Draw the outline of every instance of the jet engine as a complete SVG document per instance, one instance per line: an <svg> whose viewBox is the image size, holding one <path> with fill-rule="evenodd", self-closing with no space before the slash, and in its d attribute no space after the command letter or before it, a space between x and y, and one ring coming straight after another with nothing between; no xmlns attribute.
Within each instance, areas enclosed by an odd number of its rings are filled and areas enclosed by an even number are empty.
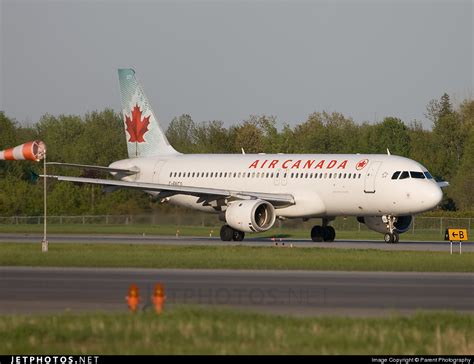
<svg viewBox="0 0 474 364"><path fill-rule="evenodd" d="M357 219L360 223L364 223L369 229L382 233L386 233L390 232L388 226L389 226L387 217L383 216L369 216L367 217L357 217ZM396 217L396 221L394 223L395 231L399 233L403 233L408 230L411 224L412 220L412 216L408 215L409 216L400 216Z"/></svg>
<svg viewBox="0 0 474 364"><path fill-rule="evenodd" d="M276 214L273 205L266 201L258 199L256 200L241 200L231 203L227 208L225 214L225 219L228 225L234 229L244 232L261 232L270 229L273 225L276 218Z"/></svg>

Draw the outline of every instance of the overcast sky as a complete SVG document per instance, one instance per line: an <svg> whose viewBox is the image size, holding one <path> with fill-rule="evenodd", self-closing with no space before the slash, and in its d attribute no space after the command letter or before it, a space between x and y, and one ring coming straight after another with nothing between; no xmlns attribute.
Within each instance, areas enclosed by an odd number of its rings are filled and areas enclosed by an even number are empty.
<svg viewBox="0 0 474 364"><path fill-rule="evenodd" d="M242 121L252 114L275 115L279 123L301 124L314 111L338 111L358 122L380 120L387 116L396 116L407 122L417 119L429 125L424 116L426 103L446 92L457 102L473 96L473 1L425 1L244 1L41 1L1 0L0 110L21 122L34 123L45 113L83 114L108 107L120 111L120 103L117 68L124 67L134 68L158 116L166 126L173 117L188 113L194 121L221 120L227 125Z"/></svg>

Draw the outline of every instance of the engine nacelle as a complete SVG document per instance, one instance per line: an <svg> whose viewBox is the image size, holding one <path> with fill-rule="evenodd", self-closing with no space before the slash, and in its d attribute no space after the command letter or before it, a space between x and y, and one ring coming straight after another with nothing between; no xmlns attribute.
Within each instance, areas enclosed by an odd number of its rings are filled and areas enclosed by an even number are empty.
<svg viewBox="0 0 474 364"><path fill-rule="evenodd" d="M383 216L371 216L367 217L357 217L357 219L360 223L364 223L369 229L382 233L390 232L389 230L388 223L387 219ZM407 231L411 224L412 220L412 216L408 215L409 216L400 216L396 217L396 222L394 223L395 231L399 233L403 233Z"/></svg>
<svg viewBox="0 0 474 364"><path fill-rule="evenodd" d="M240 200L232 203L227 207L225 214L225 219L228 225L234 229L244 232L261 232L270 229L273 225L276 218L276 214L273 205L266 201L262 200Z"/></svg>

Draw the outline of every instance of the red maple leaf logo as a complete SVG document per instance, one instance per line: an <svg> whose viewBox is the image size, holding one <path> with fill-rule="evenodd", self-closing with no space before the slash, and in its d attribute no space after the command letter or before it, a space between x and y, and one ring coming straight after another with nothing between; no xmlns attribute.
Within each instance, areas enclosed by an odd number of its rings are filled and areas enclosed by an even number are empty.
<svg viewBox="0 0 474 364"><path fill-rule="evenodd" d="M356 169L359 170L363 169L368 163L368 159L366 159L359 161L356 165Z"/></svg>
<svg viewBox="0 0 474 364"><path fill-rule="evenodd" d="M127 127L126 130L130 136L129 142L136 142L140 143L145 141L143 137L148 130L149 120L150 116L144 117L142 120L142 113L137 103L131 113L131 119L125 114L125 122Z"/></svg>

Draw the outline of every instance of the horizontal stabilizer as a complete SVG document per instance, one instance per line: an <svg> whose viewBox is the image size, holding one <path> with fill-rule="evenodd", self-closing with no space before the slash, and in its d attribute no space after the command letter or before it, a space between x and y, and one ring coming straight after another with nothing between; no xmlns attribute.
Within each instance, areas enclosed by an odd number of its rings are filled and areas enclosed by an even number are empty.
<svg viewBox="0 0 474 364"><path fill-rule="evenodd" d="M442 182L437 182L438 187L443 188L447 187L449 186L449 182L445 181L440 181Z"/></svg>
<svg viewBox="0 0 474 364"><path fill-rule="evenodd" d="M139 169L125 169L115 168L100 166L91 165L73 164L69 163L51 162L50 162L45 163L48 165L52 165L66 167L78 168L82 169L93 170L104 172L110 172L121 173L127 175L133 175L139 172Z"/></svg>

